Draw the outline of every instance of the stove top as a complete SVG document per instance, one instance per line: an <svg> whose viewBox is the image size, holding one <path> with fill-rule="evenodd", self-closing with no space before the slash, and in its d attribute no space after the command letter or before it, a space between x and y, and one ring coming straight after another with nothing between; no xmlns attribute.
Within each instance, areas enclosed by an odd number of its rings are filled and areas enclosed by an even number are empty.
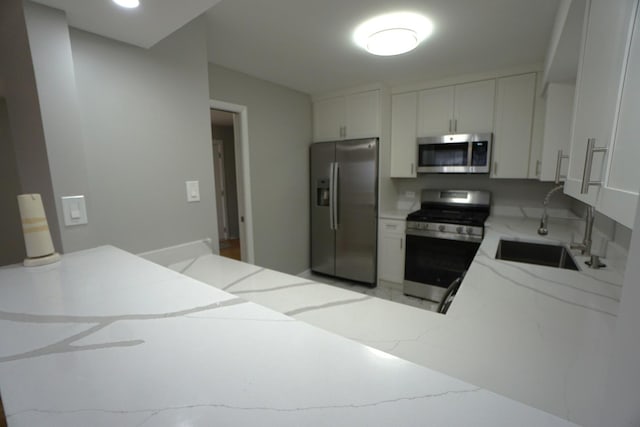
<svg viewBox="0 0 640 427"><path fill-rule="evenodd" d="M408 221L429 222L466 225L477 226L482 226L489 215L489 212L477 211L464 211L448 209L432 209L426 208L410 213L407 218Z"/></svg>

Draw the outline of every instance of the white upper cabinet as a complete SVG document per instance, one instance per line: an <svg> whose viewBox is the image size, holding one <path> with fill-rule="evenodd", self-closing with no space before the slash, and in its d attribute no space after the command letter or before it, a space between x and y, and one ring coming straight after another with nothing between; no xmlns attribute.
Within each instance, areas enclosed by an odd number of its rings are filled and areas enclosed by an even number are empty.
<svg viewBox="0 0 640 427"><path fill-rule="evenodd" d="M538 177L540 181L555 181L557 171L562 182L567 172L573 112L575 85L571 84L549 83L546 91L543 141L541 157L538 167ZM562 150L561 157L558 156Z"/></svg>
<svg viewBox="0 0 640 427"><path fill-rule="evenodd" d="M418 136L434 136L452 133L483 132L493 132L493 113L495 90L495 79L483 81L425 90L419 93L418 112Z"/></svg>
<svg viewBox="0 0 640 427"><path fill-rule="evenodd" d="M364 92L317 100L313 104L313 129L315 142L357 138L376 137L380 136L380 121L379 90L373 90Z"/></svg>
<svg viewBox="0 0 640 427"><path fill-rule="evenodd" d="M416 178L417 143L416 139L418 94L414 92L409 93L392 95L391 118L391 164L390 177L401 178Z"/></svg>
<svg viewBox="0 0 640 427"><path fill-rule="evenodd" d="M455 103L454 126L453 130L457 133L465 133L492 132L494 128L494 112L495 80L488 80L478 82L463 84L455 86Z"/></svg>
<svg viewBox="0 0 640 427"><path fill-rule="evenodd" d="M529 157L531 142L536 85L536 72L512 77L498 78L497 86L496 115L493 154L493 166L491 174L491 178L528 178Z"/></svg>
<svg viewBox="0 0 640 427"><path fill-rule="evenodd" d="M606 179L605 166L611 157L612 136L614 133L631 33L630 29L635 16L636 0L592 0L587 2L587 10L576 85L576 95L571 141L568 176L565 183L565 193L595 207L601 187L589 185L585 193L581 193L584 171L590 172L589 176L584 176L585 182L601 182ZM588 140L593 140L596 150L591 157L587 155Z"/></svg>
<svg viewBox="0 0 640 427"><path fill-rule="evenodd" d="M419 92L418 115L418 136L434 136L448 134L453 132L454 106L454 86L445 87L426 90Z"/></svg>
<svg viewBox="0 0 640 427"><path fill-rule="evenodd" d="M341 139L344 126L344 120L346 109L344 97L337 97L316 101L313 105L314 118L313 122L314 136L314 141L328 141Z"/></svg>
<svg viewBox="0 0 640 427"><path fill-rule="evenodd" d="M370 91L349 95L345 97L346 110L345 121L345 136L351 139L356 138L376 137L380 135L379 90Z"/></svg>
<svg viewBox="0 0 640 427"><path fill-rule="evenodd" d="M638 162L640 158L640 32L640 14L637 10L634 30L625 75L614 140L609 148L609 162L603 185L599 192L596 209L620 223L633 229L636 212L640 187L640 168Z"/></svg>

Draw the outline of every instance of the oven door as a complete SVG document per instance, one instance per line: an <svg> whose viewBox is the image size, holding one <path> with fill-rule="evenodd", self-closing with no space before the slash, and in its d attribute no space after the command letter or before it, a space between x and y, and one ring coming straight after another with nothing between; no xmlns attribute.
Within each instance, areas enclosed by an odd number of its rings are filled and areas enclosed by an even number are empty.
<svg viewBox="0 0 640 427"><path fill-rule="evenodd" d="M480 245L479 242L461 241L407 234L406 239L405 269L404 280L404 293L410 295L434 301L441 301L449 285L464 274L470 265Z"/></svg>

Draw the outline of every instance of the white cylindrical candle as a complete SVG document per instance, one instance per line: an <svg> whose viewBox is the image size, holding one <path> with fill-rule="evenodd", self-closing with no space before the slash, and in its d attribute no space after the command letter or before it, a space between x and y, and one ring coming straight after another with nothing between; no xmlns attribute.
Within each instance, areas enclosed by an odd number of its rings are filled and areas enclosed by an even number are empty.
<svg viewBox="0 0 640 427"><path fill-rule="evenodd" d="M27 255L28 258L39 258L51 255L55 252L51 237L45 212L43 206L40 194L22 194L24 195L17 195Z"/></svg>

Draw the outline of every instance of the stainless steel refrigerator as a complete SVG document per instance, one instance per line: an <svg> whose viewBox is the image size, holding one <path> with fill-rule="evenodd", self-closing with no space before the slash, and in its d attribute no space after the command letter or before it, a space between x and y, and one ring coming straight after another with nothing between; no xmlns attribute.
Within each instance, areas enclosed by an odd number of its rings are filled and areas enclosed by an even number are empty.
<svg viewBox="0 0 640 427"><path fill-rule="evenodd" d="M377 251L378 139L361 139L335 142L312 143L310 150L311 196L311 270L314 272L366 283L375 286L376 280Z"/></svg>

